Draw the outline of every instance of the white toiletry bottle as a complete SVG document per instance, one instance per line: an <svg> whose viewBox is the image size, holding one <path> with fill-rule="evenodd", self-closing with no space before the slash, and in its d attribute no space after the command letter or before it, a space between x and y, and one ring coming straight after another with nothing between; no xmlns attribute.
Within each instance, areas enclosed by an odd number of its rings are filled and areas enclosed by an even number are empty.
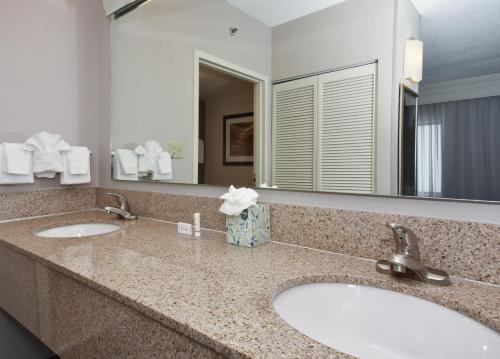
<svg viewBox="0 0 500 359"><path fill-rule="evenodd" d="M201 233L201 227L200 223L201 221L200 217L200 213L194 213L194 227L195 237L200 237Z"/></svg>

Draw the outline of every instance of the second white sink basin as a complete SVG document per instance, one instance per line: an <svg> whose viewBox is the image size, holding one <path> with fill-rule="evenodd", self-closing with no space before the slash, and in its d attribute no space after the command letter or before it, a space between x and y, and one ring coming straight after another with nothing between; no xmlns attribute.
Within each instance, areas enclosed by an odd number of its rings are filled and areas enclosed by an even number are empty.
<svg viewBox="0 0 500 359"><path fill-rule="evenodd" d="M274 307L283 319L297 330L326 345L345 353L364 359L447 359L496 359L500 358L500 334L461 314L425 300L395 292L366 286L335 283L316 283L302 285L290 288L277 295L274 300Z"/></svg>
<svg viewBox="0 0 500 359"><path fill-rule="evenodd" d="M36 233L37 236L45 237L60 238L67 238L84 237L104 234L112 232L120 229L120 226L115 224L97 223L87 223L83 224L76 224L63 226L42 230Z"/></svg>

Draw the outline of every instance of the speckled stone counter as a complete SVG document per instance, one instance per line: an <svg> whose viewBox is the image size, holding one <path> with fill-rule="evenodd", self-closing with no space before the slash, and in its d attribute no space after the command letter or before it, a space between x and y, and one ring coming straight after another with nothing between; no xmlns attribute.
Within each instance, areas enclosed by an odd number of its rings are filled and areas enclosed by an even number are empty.
<svg viewBox="0 0 500 359"><path fill-rule="evenodd" d="M75 187L73 188L65 188L33 191L0 193L0 221L36 216L87 210L95 208L96 198L96 188L88 187Z"/></svg>
<svg viewBox="0 0 500 359"><path fill-rule="evenodd" d="M126 308L129 317L141 316L141 320L126 321L130 331L139 330L135 325L144 325L144 317L156 326L149 339L152 351L170 344L176 346L176 353L199 353L198 357L270 358L345 358L349 357L308 338L285 323L273 309L271 298L281 290L300 283L326 281L335 281L370 285L411 294L437 303L465 314L500 332L500 287L452 277L453 284L448 287L439 287L406 280L398 280L375 272L374 261L273 242L254 249L233 246L225 243L225 234L221 232L209 232L213 240L187 240L177 236L175 224L141 218L136 222L120 222L122 230L101 236L67 239L43 238L33 235L38 229L62 224L95 221L109 221L113 218L98 210L10 222L0 224L0 255L4 263L15 262L20 277L31 274L36 280L32 291L42 293L36 298L20 294L11 298L0 288L0 300L14 307L38 305L41 299L52 304L44 309L64 313L64 318L83 317L95 318L99 308L120 304ZM79 326L68 318L64 323L73 337L64 344L70 357L79 357L68 347L78 348L88 337L87 331L94 330L91 319L87 325ZM119 335L100 337L103 343L114 343L117 348L124 339ZM42 327L41 319L46 313L32 315L26 310L24 322L37 322ZM109 321L118 320L122 312L106 311ZM20 281L9 288L30 291ZM46 279L54 276L65 277L54 281ZM70 289L77 284L88 289ZM194 343L200 344L199 348L186 348ZM114 357L108 351L104 357ZM133 340L134 336L129 335L127 340Z"/></svg>
<svg viewBox="0 0 500 359"><path fill-rule="evenodd" d="M388 221L402 224L414 230L418 237L423 261L429 265L439 268L455 276L500 285L500 226L486 223L457 221L453 220L329 208L311 207L269 203L271 207L271 223L272 237L274 241L374 260L385 258L392 253L394 246L392 231L385 226ZM216 230L225 230L225 216L217 210L222 203L221 199L149 192L98 188L96 192L97 207L101 208L115 202L105 193L114 191L124 195L128 198L132 211L140 216L174 222L191 222L193 212L201 212L202 226ZM305 236L303 228L308 228Z"/></svg>

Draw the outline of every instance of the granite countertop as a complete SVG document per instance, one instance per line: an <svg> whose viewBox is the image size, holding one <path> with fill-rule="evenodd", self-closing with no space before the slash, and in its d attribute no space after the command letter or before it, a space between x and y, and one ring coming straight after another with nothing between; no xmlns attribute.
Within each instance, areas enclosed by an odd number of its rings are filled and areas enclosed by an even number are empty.
<svg viewBox="0 0 500 359"><path fill-rule="evenodd" d="M104 212L96 210L0 223L0 241L13 248L135 309L173 329L227 356L241 358L256 357L349 358L349 356L321 344L297 331L284 322L272 307L272 297L282 290L300 283L330 281L364 284L411 294L440 304L469 316L495 330L500 332L500 287L452 277L452 286L440 287L407 280L398 280L376 272L373 261L273 242L253 249L234 246L225 243L225 233L213 231L203 231L202 235L212 237L212 240L186 240L177 234L175 224L142 218L135 222L116 221ZM122 230L99 236L80 238L43 238L33 235L37 230L62 224L94 222L120 223Z"/></svg>

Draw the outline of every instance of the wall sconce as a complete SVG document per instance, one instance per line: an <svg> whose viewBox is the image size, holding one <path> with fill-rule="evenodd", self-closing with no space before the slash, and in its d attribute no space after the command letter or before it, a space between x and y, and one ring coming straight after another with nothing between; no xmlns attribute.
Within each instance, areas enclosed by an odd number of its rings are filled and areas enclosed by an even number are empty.
<svg viewBox="0 0 500 359"><path fill-rule="evenodd" d="M404 70L404 78L413 82L416 83L420 82L422 79L423 57L423 41L413 39L405 40Z"/></svg>

